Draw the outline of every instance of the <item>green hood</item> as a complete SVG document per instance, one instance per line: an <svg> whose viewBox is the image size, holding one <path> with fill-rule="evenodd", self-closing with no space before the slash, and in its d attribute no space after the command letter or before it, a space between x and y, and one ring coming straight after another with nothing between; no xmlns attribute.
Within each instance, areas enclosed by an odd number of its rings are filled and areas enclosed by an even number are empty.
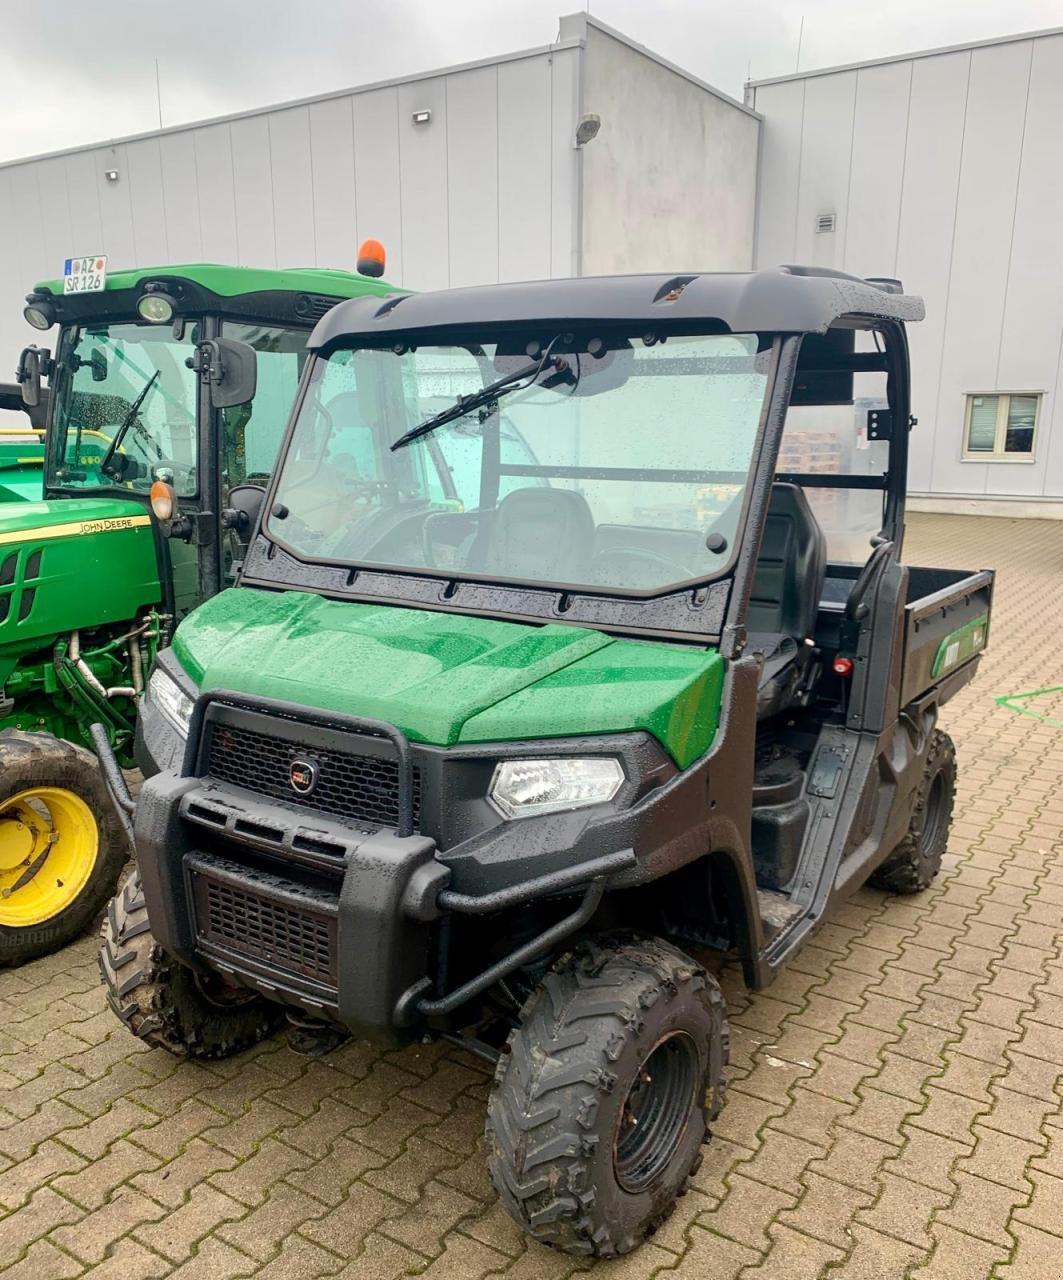
<svg viewBox="0 0 1063 1280"><path fill-rule="evenodd" d="M158 603L161 593L151 518L143 504L116 498L94 498L0 503L0 679L7 680L19 656L49 647L57 637L73 630L133 621L144 607Z"/></svg>
<svg viewBox="0 0 1063 1280"><path fill-rule="evenodd" d="M202 689L222 688L393 722L415 741L441 745L646 730L684 767L710 746L718 720L724 666L716 651L612 638L595 630L554 624L542 626L386 606L332 601L298 592L270 593L240 587L221 593L186 618L174 636L174 654Z"/></svg>
<svg viewBox="0 0 1063 1280"><path fill-rule="evenodd" d="M28 431L0 436L0 503L16 501L41 501L43 494L43 467L44 447L34 432Z"/></svg>

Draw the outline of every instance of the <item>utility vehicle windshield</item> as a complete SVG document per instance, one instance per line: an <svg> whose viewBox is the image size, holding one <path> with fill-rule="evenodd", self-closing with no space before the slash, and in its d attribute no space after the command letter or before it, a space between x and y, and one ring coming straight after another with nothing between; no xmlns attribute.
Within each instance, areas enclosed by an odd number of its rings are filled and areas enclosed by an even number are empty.
<svg viewBox="0 0 1063 1280"><path fill-rule="evenodd" d="M314 363L278 481L267 531L300 558L484 579L643 594L714 575L730 562L768 383L770 349L757 335L577 335L567 332L507 337L505 343L427 345L415 340L387 349L338 350ZM519 373L520 382L484 398L483 389ZM450 419L411 439L407 434L438 416Z"/></svg>
<svg viewBox="0 0 1063 1280"><path fill-rule="evenodd" d="M196 373L185 363L193 353L197 326L186 322L182 338L175 338L170 327L126 323L83 327L62 358L55 410L51 483L83 489L120 488L146 492L159 475L171 480L179 496L195 495L197 447Z"/></svg>

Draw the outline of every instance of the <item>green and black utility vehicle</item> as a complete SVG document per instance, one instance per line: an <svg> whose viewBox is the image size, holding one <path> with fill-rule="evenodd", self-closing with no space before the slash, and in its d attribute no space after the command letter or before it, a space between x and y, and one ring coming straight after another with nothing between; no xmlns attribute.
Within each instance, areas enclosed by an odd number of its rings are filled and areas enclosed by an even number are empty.
<svg viewBox="0 0 1063 1280"><path fill-rule="evenodd" d="M179 1054L212 1057L248 1047L290 1010L305 1039L309 1023L398 1039L450 1035L498 1061L487 1126L489 1167L506 1207L533 1236L574 1253L615 1255L637 1246L672 1209L722 1104L728 1045L724 1003L705 951L735 952L750 987L765 985L838 900L868 879L903 893L927 886L946 846L955 781L954 747L938 725L940 707L972 678L987 636L994 574L907 566L901 557L910 408L906 326L924 311L898 284L794 267L752 273L578 279L353 301L337 307L316 328L295 412L237 585L186 617L155 666L137 729L144 783L134 821L139 870L111 905L100 962L113 1009L136 1035Z"/></svg>
<svg viewBox="0 0 1063 1280"><path fill-rule="evenodd" d="M61 280L38 286L27 299L26 318L41 331L58 326L54 352L27 347L19 363L19 399L44 432L34 476L37 500L0 505L0 963L18 963L55 948L85 929L112 895L130 847L90 752L92 724L122 765L131 764L136 711L151 662L181 616L232 580L250 532L248 507L269 477L297 389L309 330L336 301L367 294L377 299L391 290L384 282L342 272L262 270L195 264L93 275L93 292L65 293ZM9 486L0 436L0 499Z"/></svg>

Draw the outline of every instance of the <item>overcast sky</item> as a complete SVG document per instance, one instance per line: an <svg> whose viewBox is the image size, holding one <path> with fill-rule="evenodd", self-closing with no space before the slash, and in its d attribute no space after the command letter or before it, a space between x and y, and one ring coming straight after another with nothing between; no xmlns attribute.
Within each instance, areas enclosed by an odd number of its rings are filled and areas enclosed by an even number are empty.
<svg viewBox="0 0 1063 1280"><path fill-rule="evenodd" d="M173 125L549 43L557 34L557 17L580 6L563 0L93 0L89 5L0 0L0 161L156 129L160 120ZM802 14L801 70L1063 24L1062 0L680 0L590 0L593 15L738 98L745 80L794 72ZM161 92L156 96L156 58Z"/></svg>

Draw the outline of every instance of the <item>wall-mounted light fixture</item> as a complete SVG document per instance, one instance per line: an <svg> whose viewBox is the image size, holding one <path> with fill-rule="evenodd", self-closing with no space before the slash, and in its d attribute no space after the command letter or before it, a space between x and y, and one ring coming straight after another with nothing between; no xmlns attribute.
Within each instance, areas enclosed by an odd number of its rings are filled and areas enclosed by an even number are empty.
<svg viewBox="0 0 1063 1280"><path fill-rule="evenodd" d="M432 114L431 109L423 109L412 112L412 122L416 125L426 125L430 123Z"/></svg>
<svg viewBox="0 0 1063 1280"><path fill-rule="evenodd" d="M575 135L575 144L577 148L584 146L596 137L601 127L601 120L599 115L592 113L583 115L578 123Z"/></svg>
<svg viewBox="0 0 1063 1280"><path fill-rule="evenodd" d="M108 169L104 171L104 175L107 182L113 184L119 182L119 171L116 169Z"/></svg>

